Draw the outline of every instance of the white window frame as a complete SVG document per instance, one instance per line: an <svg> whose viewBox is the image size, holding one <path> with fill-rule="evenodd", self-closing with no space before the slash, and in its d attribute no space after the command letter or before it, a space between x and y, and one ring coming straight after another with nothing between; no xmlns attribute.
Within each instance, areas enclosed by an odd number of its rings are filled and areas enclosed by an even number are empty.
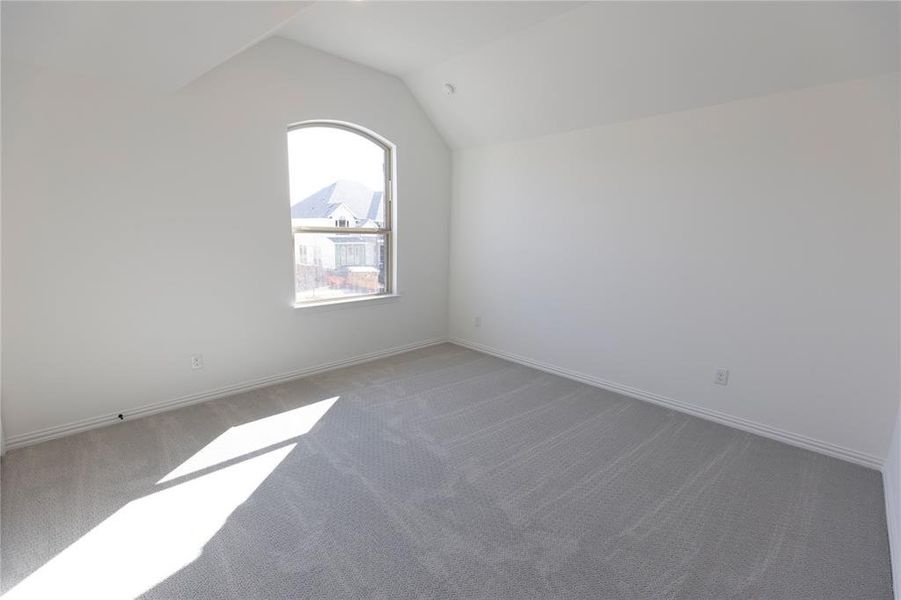
<svg viewBox="0 0 901 600"><path fill-rule="evenodd" d="M373 132L353 123L328 120L312 120L289 125L286 133L302 128L317 127L328 127L345 130L363 137L381 147L385 153L384 162L384 223L382 227L328 227L292 226L292 263L296 266L298 258L294 250L296 233L309 233L332 234L339 233L362 234L384 235L385 261L385 282L384 291L376 294L353 294L334 299L298 301L296 287L294 291L294 308L300 308L351 303L397 297L396 284L396 234L394 225L395 219L395 191L396 149L392 143Z"/></svg>

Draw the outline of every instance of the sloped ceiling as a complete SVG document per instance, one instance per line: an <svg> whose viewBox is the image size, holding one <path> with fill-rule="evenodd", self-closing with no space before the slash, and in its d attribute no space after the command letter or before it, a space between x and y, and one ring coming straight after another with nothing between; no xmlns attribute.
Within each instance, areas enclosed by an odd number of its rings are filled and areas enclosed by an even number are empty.
<svg viewBox="0 0 901 600"><path fill-rule="evenodd" d="M3 0L2 5L2 54L4 58L109 80L123 81L143 87L171 91L179 88L258 41L268 36L310 2L148 1L129 2L43 1L17 1Z"/></svg>
<svg viewBox="0 0 901 600"><path fill-rule="evenodd" d="M322 2L300 14L278 34L402 77L453 147L460 148L537 136L894 71L898 69L898 3L883 2L594 2L533 7L527 2L480 3L432 2L417 3L363 2L364 6ZM444 83L453 83L457 92L446 96ZM479 18L475 10L484 10L488 16Z"/></svg>
<svg viewBox="0 0 901 600"><path fill-rule="evenodd" d="M898 2L490 2L453 1L273 2L268 1L40 2L2 1L2 50L4 58L165 90L180 88L254 43L275 34L399 76L408 85L452 147L463 148L565 131L898 70ZM455 94L445 94L445 82L455 85Z"/></svg>
<svg viewBox="0 0 901 600"><path fill-rule="evenodd" d="M476 1L454 0L446 1L393 2L388 1L338 2L317 2L279 31L279 35L345 58L400 76L437 64L451 57L577 7L585 2L555 1Z"/></svg>

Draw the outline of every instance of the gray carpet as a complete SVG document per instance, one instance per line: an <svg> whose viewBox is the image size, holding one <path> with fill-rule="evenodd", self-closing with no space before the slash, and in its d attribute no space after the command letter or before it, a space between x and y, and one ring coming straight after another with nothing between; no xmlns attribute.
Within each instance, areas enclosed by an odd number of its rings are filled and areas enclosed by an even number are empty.
<svg viewBox="0 0 901 600"><path fill-rule="evenodd" d="M878 473L447 344L8 452L2 469L2 584L10 598L51 593L72 597L221 598L674 598L885 599L892 593L881 481ZM302 420L317 423L304 435Z"/></svg>

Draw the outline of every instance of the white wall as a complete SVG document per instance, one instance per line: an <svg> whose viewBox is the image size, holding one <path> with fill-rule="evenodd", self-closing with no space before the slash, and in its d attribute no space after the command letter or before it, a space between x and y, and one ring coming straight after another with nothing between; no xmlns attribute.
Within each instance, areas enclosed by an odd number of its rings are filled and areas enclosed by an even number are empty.
<svg viewBox="0 0 901 600"><path fill-rule="evenodd" d="M3 64L3 356L3 421L8 443L31 432L246 381L414 343L446 335L450 152L400 80L275 37L245 52L174 95L158 95L8 62ZM288 193L286 125L315 117L355 122L397 144L398 282L401 299L337 310L293 309L293 264ZM204 370L191 371L190 354L204 354Z"/></svg>
<svg viewBox="0 0 901 600"><path fill-rule="evenodd" d="M883 480L886 508L886 516L890 548L895 594L895 598L901 599L901 395L899 398L890 445L883 467ZM901 189L901 157L899 157L898 167L899 187ZM899 139L901 139L901 114L897 124ZM901 40L899 40L898 53L901 59ZM899 30L901 28L901 12L898 17ZM901 96L901 78L899 78L899 96ZM897 250L901 253L901 242ZM901 204L901 194L899 194L899 204Z"/></svg>
<svg viewBox="0 0 901 600"><path fill-rule="evenodd" d="M813 439L874 464L885 458L899 398L899 272L898 89L895 75L828 85L541 138L455 152L451 268L451 335L483 346ZM712 385L715 368L732 370L728 387Z"/></svg>
<svg viewBox="0 0 901 600"><path fill-rule="evenodd" d="M0 317L0 457L5 453L5 441L3 433L2 416L2 320ZM0 173L0 315L2 315L2 173ZM2 165L2 118L0 118L0 165ZM2 115L2 99L0 100L0 115ZM0 82L0 90L2 90L2 81Z"/></svg>

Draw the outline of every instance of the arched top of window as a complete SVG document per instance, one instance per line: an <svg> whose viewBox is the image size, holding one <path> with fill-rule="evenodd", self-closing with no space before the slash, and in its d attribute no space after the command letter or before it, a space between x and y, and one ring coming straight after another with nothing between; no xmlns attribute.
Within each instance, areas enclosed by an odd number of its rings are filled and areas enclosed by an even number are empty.
<svg viewBox="0 0 901 600"><path fill-rule="evenodd" d="M289 166L292 219L319 219L330 218L348 228L386 228L390 216L385 212L391 197L393 145L371 131L352 124L332 121L308 121L288 127ZM327 225L317 221L316 226ZM345 210L337 210L341 204Z"/></svg>
<svg viewBox="0 0 901 600"><path fill-rule="evenodd" d="M353 124L331 121L309 121L290 126L287 131L288 145L291 217L295 240L295 287L297 304L338 300L350 297L391 294L393 273L392 199L394 145L372 132Z"/></svg>
<svg viewBox="0 0 901 600"><path fill-rule="evenodd" d="M310 128L311 129L334 129L343 130L349 133L361 136L375 144L382 147L385 151L389 151L393 150L394 146L391 142L378 134L362 126L353 123L333 120L311 120L293 124L288 127L288 132Z"/></svg>

